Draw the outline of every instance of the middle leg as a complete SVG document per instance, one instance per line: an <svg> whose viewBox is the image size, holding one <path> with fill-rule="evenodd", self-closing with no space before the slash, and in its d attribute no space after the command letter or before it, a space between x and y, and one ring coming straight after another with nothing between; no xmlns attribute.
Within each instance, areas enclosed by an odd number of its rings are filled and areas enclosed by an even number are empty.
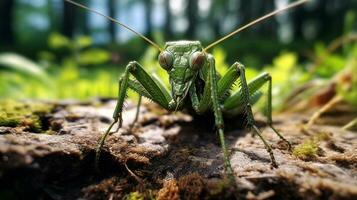
<svg viewBox="0 0 357 200"><path fill-rule="evenodd" d="M258 76L247 84L249 92L249 101L250 105L254 105L258 101L262 95L262 92L258 90L264 85L268 83L267 98L266 112L267 122L268 126L273 130L276 135L288 145L289 150L291 150L291 145L289 141L285 139L279 131L273 126L272 113L272 78L270 74L265 72ZM240 114L244 111L245 105L242 92L242 87L240 90L236 91L233 95L226 99L224 103L224 110L229 114L234 116Z"/></svg>
<svg viewBox="0 0 357 200"><path fill-rule="evenodd" d="M251 103L254 97L259 98L259 95L255 95L257 91L264 83L268 81L267 77L270 75L266 74L263 74L256 79L252 81L248 86L245 76L245 69L243 65L239 63L235 63L234 66L236 66L239 71L240 90L224 101L223 106L225 110L235 109L234 113L238 111L241 113L245 113L247 118L247 125L254 130L256 134L257 134L264 144L270 156L273 167L277 167L273 151L269 143L265 139L262 135L262 133L259 129L255 124L254 115L253 117L252 107Z"/></svg>
<svg viewBox="0 0 357 200"><path fill-rule="evenodd" d="M219 88L221 88L221 93L223 89L218 85L222 85L217 80L216 72L215 67L215 60L210 54L207 59L208 61L207 68L208 66L208 71L205 84L203 93L201 98L198 97L195 85L192 86L190 90L190 96L193 108L197 114L203 113L209 109L211 109L213 112L215 120L215 125L218 130L219 138L221 146L223 152L224 166L227 174L231 181L235 183L235 178L233 170L230 162L228 149L226 145L224 134L224 125L221 108L219 96L220 93ZM224 79L228 81L224 85L229 84L229 79Z"/></svg>

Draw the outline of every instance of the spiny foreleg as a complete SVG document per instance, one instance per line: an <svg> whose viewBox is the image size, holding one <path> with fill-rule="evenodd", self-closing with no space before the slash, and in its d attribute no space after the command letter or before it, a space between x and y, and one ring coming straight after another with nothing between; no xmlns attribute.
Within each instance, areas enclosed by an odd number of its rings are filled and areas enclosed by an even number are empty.
<svg viewBox="0 0 357 200"><path fill-rule="evenodd" d="M217 77L216 74L215 65L215 61L213 57L209 56L208 58L209 66L209 76L211 95L212 102L212 106L215 118L215 124L218 130L219 137L222 149L223 150L224 162L226 170L230 178L234 180L234 173L232 168L231 165L229 157L229 152L225 142L224 131L224 125L222 113L218 94L219 94Z"/></svg>
<svg viewBox="0 0 357 200"><path fill-rule="evenodd" d="M196 89L196 86L193 84L190 90L190 96L193 107L196 113L205 113L208 109L212 108L214 113L215 121L215 126L217 127L220 141L223 154L224 164L227 174L232 181L234 181L234 173L230 162L228 149L225 142L224 133L224 126L222 114L221 109L219 103L219 92L216 73L215 68L215 62L213 57L209 55L208 59L208 63L206 67L208 67L208 71L207 76L205 79L205 84L202 96L203 97L199 98L198 97ZM223 84L229 84L227 79L227 83ZM220 90L224 90L223 88Z"/></svg>
<svg viewBox="0 0 357 200"><path fill-rule="evenodd" d="M141 96L147 97L164 108L168 109L169 102L171 101L171 97L167 89L165 88L152 78L143 68L139 63L133 61L128 64L122 77L119 81L119 93L115 110L113 114L113 121L110 125L106 131L102 136L96 150L95 166L98 167L98 164L102 147L104 144L106 137L109 135L112 128L119 121L118 128L121 128L122 124L122 115L124 103L126 96L128 88L130 88L137 92L140 96L139 100L141 101ZM134 77L134 81L129 79L130 73Z"/></svg>

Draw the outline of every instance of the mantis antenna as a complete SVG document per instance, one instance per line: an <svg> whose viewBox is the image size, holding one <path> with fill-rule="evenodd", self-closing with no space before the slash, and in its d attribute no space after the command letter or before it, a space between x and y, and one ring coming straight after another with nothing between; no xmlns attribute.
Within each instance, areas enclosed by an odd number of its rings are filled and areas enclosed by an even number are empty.
<svg viewBox="0 0 357 200"><path fill-rule="evenodd" d="M205 48L204 47L204 51L206 51L212 47L234 35L264 20L268 18L278 14L284 11L300 5L305 3L309 1L310 0L299 0L284 7L276 10L265 15L243 26L230 33L218 40L210 44Z"/></svg>
<svg viewBox="0 0 357 200"><path fill-rule="evenodd" d="M64 0L67 1L67 2L82 8L94 13L95 13L117 24L125 28L131 32L137 35L149 43L156 48L161 52L162 50L159 45L154 42L143 35L134 30L128 26L111 17L110 17L99 12L84 5L73 1L71 0Z"/></svg>

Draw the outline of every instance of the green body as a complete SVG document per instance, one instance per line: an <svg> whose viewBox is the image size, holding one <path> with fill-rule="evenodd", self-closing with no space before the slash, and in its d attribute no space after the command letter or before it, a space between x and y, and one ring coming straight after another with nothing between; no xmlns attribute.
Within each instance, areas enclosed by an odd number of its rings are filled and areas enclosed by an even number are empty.
<svg viewBox="0 0 357 200"><path fill-rule="evenodd" d="M243 113L245 114L248 127L253 128L255 132L261 139L270 155L273 166L277 166L271 147L262 136L260 130L256 127L251 107L263 94L258 90L266 83L268 83L267 102L267 118L268 124L279 137L291 147L290 143L272 126L272 81L271 76L267 73L263 73L247 84L245 76L245 70L243 65L237 62L233 64L227 72L221 78L217 73L215 67L215 61L212 55L208 54L207 50L241 31L281 12L305 3L309 0L299 0L277 10L271 12L239 28L204 48L199 41L183 41L167 42L164 49L143 35L130 28L130 27L114 19L86 6L71 0L64 0L70 3L97 14L110 20L125 28L129 31L139 36L160 51L159 60L160 66L166 70L170 78L170 88L166 88L159 79L154 76L149 75L139 63L135 61L131 62L127 65L124 73L119 82L119 93L115 110L113 116L114 120L102 137L97 149L96 156L96 164L97 168L101 149L113 126L119 122L117 131L122 125L122 113L127 91L129 88L137 92L140 96L134 124L137 120L142 96L150 99L162 107L170 111L181 110L185 108L192 109L198 114L202 114L208 111L214 112L215 123L219 136L224 156L224 160L225 168L232 179L234 179L234 173L231 167L229 158L228 149L225 144L223 114L229 115L234 117ZM239 82L240 86L238 91L230 91L234 82Z"/></svg>
<svg viewBox="0 0 357 200"><path fill-rule="evenodd" d="M258 90L266 83L268 83L267 101L268 119L268 124L275 132L279 137L290 145L272 126L271 107L272 96L271 91L272 86L271 77L268 73L264 73L247 83L245 76L245 71L244 66L237 62L232 65L226 73L221 78L216 71L215 61L212 55L203 51L203 48L199 41L176 41L166 43L165 48L159 55L159 63L168 73L171 87L167 88L154 76L149 75L140 64L135 61L129 63L124 73L119 82L119 94L116 108L113 115L114 120L102 138L97 150L97 163L99 158L101 148L106 138L114 124L119 122L118 128L121 128L123 106L128 88L137 92L140 96L139 103L141 100L141 96L148 98L162 107L170 111L182 110L185 108L192 109L198 114L202 114L209 111L214 113L215 121L224 155L225 167L228 173L234 177L229 158L228 148L225 146L223 113L234 117L243 113L245 114L248 127L253 128L264 144L270 155L273 166L277 166L273 154L272 149L262 136L260 130L256 127L251 107L263 94ZM230 91L232 87L238 81L240 88L236 91Z"/></svg>

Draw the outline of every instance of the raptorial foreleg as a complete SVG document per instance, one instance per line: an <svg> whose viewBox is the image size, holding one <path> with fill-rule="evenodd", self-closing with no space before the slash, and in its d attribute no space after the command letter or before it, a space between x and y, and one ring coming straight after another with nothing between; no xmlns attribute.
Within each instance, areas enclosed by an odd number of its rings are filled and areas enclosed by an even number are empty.
<svg viewBox="0 0 357 200"><path fill-rule="evenodd" d="M130 88L137 92L140 96L140 101L142 96L147 97L165 109L169 109L169 102L171 101L171 97L167 89L158 84L143 68L140 64L134 61L129 63L126 67L125 71L123 75L119 81L119 95L118 95L116 107L113 114L113 121L110 125L106 131L102 136L96 150L96 166L98 166L99 159L102 147L104 144L106 138L109 134L112 128L115 124L119 122L118 128L121 128L122 124L122 115L124 103L126 96L128 88ZM129 77L131 74L134 78L134 80L130 80Z"/></svg>

